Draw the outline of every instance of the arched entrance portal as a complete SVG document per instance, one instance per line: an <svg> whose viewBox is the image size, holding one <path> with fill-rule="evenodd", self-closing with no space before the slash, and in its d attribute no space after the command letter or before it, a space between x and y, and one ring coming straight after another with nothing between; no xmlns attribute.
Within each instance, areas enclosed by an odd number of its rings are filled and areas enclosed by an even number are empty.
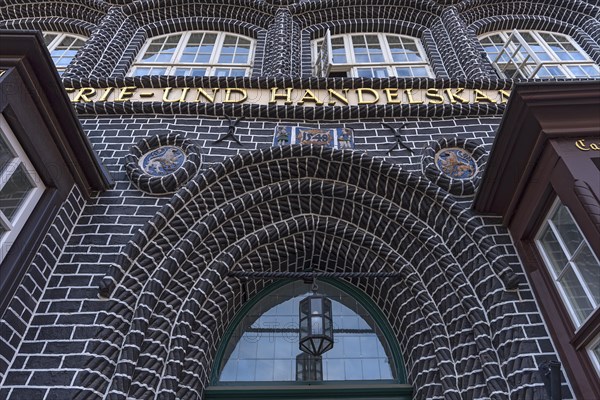
<svg viewBox="0 0 600 400"><path fill-rule="evenodd" d="M477 218L435 185L420 176L360 153L305 146L286 146L251 152L232 158L197 177L171 199L130 241L101 284L101 293L111 301L84 387L93 387L115 399L128 398L195 399L204 397L217 351L227 328L245 303L271 283L271 279L247 280L234 275L235 271L349 273L394 272L394 278L372 279L342 278L359 289L381 309L398 342L406 369L407 382L413 387L415 398L483 398L504 399L514 395L526 397L528 389L510 379L512 368L524 369L530 358L520 359L522 335L510 300L516 277ZM83 390L80 398L88 398L90 393Z"/></svg>
<svg viewBox="0 0 600 400"><path fill-rule="evenodd" d="M329 279L318 283L318 293L331 300L333 324L333 348L319 357L314 357L299 349L300 301L312 294L312 284L299 280L278 282L269 286L247 303L236 316L227 331L217 353L212 373L211 385L205 392L206 399L236 398L240 400L258 398L287 399L292 395L296 398L351 398L412 399L412 388L407 384L403 363L396 338L380 310L364 294L342 281Z"/></svg>

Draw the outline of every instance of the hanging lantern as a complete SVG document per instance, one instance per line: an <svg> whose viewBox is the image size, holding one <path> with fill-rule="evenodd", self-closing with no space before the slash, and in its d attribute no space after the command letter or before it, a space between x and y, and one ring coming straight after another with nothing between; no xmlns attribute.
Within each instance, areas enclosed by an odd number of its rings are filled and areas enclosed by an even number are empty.
<svg viewBox="0 0 600 400"><path fill-rule="evenodd" d="M304 352L301 352L296 358L296 381L323 381L323 370L322 357L315 357L311 355Z"/></svg>
<svg viewBox="0 0 600 400"><path fill-rule="evenodd" d="M307 297L300 302L300 350L313 356L317 357L333 348L333 334L332 311L331 301L324 296L316 293L317 285L313 281L313 294Z"/></svg>

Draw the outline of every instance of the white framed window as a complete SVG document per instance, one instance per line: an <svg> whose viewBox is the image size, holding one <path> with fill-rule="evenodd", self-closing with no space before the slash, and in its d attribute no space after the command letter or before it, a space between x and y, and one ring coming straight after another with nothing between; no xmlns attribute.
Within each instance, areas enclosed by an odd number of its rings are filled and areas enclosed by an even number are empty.
<svg viewBox="0 0 600 400"><path fill-rule="evenodd" d="M231 33L204 31L192 31L158 36L147 40L130 71L129 76L154 75L199 76L249 76L255 47L255 40L247 37Z"/></svg>
<svg viewBox="0 0 600 400"><path fill-rule="evenodd" d="M581 232L567 207L557 201L552 208L538 234L536 238L536 243L542 255L546 265L576 326L581 326L584 322L600 305L600 263Z"/></svg>
<svg viewBox="0 0 600 400"><path fill-rule="evenodd" d="M316 76L347 77L434 77L419 39L407 36L387 33L361 33L337 35L331 36L328 31L324 38L313 41L314 72Z"/></svg>
<svg viewBox="0 0 600 400"><path fill-rule="evenodd" d="M59 74L61 75L73 59L78 51L84 44L87 39L85 37L68 33L50 32L44 32L43 35L45 44L49 51Z"/></svg>
<svg viewBox="0 0 600 400"><path fill-rule="evenodd" d="M0 113L0 262L4 259L44 191L45 187L21 146L10 128L5 118Z"/></svg>
<svg viewBox="0 0 600 400"><path fill-rule="evenodd" d="M539 78L583 78L600 77L600 69L571 37L553 32L531 31L521 31L516 30L496 32L482 35L479 39L489 58L500 76L508 78L522 78L526 79Z"/></svg>
<svg viewBox="0 0 600 400"><path fill-rule="evenodd" d="M597 374L600 376L600 335L598 335L591 343L588 347L588 351L593 364L595 366Z"/></svg>

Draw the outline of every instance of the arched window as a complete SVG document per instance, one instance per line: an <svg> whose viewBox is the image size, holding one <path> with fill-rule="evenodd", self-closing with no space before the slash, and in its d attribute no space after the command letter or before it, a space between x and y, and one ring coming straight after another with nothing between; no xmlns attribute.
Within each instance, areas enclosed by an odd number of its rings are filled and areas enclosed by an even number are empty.
<svg viewBox="0 0 600 400"><path fill-rule="evenodd" d="M519 31L515 30L491 33L481 36L480 41L490 60L501 77L530 79L535 78L587 78L600 76L600 69L593 61L577 44L571 37L553 32L531 31Z"/></svg>
<svg viewBox="0 0 600 400"><path fill-rule="evenodd" d="M143 47L130 72L130 76L153 75L202 76L249 76L255 45L254 39L232 33L199 31L193 31L159 36L149 39Z"/></svg>
<svg viewBox="0 0 600 400"><path fill-rule="evenodd" d="M77 35L67 33L51 32L44 32L43 35L45 43L50 53L59 74L62 75L62 74L73 59L78 51L84 44L87 38Z"/></svg>
<svg viewBox="0 0 600 400"><path fill-rule="evenodd" d="M297 281L290 283L273 285L244 307L238 314L229 328L217 354L212 380L213 386L207 390L207 398L223 398L226 392L231 398L244 399L253 391L268 385L271 397L275 393L284 397L291 384L300 399L304 394L302 390L307 390L306 397L317 394L309 389L319 388L319 397L368 398L375 390L386 399L386 390L396 399L411 398L412 389L405 382L405 375L396 340L375 305L356 290L341 286L338 281L318 282L318 292L331 300L333 323L333 348L317 358L299 350L299 302L311 294L311 285ZM345 385L352 385L352 390L343 396Z"/></svg>
<svg viewBox="0 0 600 400"><path fill-rule="evenodd" d="M319 76L340 77L433 77L424 49L419 40L408 36L385 33L360 33L329 36L329 31L325 37L313 42L313 51L315 63L315 75Z"/></svg>

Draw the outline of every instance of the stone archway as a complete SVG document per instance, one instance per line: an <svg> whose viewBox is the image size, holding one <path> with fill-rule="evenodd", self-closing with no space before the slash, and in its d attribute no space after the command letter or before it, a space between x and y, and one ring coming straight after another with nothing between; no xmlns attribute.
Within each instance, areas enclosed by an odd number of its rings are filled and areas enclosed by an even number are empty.
<svg viewBox="0 0 600 400"><path fill-rule="evenodd" d="M520 348L512 344L521 332L510 328L513 308L501 306L511 295L509 290L517 284L516 276L500 256L475 216L422 177L360 153L305 146L287 146L250 152L230 159L194 179L171 200L130 242L101 284L101 294L111 297L111 305L104 319L104 328L85 385L114 398L146 398L150 392L161 398L193 398L201 395L208 382L213 356L224 330L247 297L257 293L266 282L244 283L228 274L231 270L300 271L311 267L321 271L396 271L402 278L389 278L376 282L358 279L349 281L369 296L383 310L401 346L409 379L417 398L445 397L451 399L479 397L507 398L516 391L526 392L528 388L516 388L509 377L512 371L504 365Z"/></svg>

